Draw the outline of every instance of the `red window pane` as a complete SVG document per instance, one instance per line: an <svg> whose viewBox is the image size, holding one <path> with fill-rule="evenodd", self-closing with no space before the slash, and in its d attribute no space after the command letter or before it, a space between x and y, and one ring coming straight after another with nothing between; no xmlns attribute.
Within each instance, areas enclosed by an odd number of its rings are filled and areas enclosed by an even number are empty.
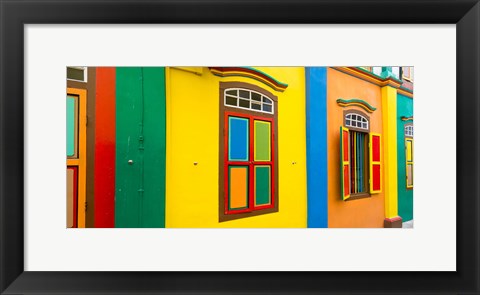
<svg viewBox="0 0 480 295"><path fill-rule="evenodd" d="M376 162L380 161L380 137L378 136L372 136L372 160Z"/></svg>
<svg viewBox="0 0 480 295"><path fill-rule="evenodd" d="M373 190L377 191L380 190L380 165L378 164L374 164L372 168L373 168L373 173L372 177L373 179Z"/></svg>
<svg viewBox="0 0 480 295"><path fill-rule="evenodd" d="M348 150L349 152L348 146L349 132L347 131L343 131L343 149L344 161L348 161L349 159Z"/></svg>
<svg viewBox="0 0 480 295"><path fill-rule="evenodd" d="M344 180L344 196L349 195L350 189L350 184L349 169L349 165L344 165L344 176L343 174Z"/></svg>

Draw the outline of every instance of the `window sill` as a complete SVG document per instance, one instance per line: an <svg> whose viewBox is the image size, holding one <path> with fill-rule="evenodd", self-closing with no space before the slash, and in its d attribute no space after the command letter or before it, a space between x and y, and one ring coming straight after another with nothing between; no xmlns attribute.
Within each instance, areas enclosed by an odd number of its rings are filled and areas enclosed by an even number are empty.
<svg viewBox="0 0 480 295"><path fill-rule="evenodd" d="M350 198L349 198L345 201L350 201L366 198L370 198L371 196L371 194L367 193L358 193L356 194L351 194Z"/></svg>

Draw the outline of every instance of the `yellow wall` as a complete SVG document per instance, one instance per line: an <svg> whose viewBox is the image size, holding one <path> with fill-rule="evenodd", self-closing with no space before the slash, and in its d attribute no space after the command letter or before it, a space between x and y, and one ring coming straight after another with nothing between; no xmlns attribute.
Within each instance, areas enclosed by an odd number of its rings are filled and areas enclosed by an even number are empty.
<svg viewBox="0 0 480 295"><path fill-rule="evenodd" d="M167 98L167 149L166 194L166 227L187 228L234 227L238 228L253 227L267 228L280 227L306 227L306 185L305 76L304 67L257 67L255 68L290 86L282 93L275 91L264 84L253 79L240 77L227 77L221 78L213 75L208 68L183 68L166 68ZM229 221L219 222L219 195L218 191L219 179L219 81L236 81L250 83L265 89L278 97L278 120L279 212Z"/></svg>

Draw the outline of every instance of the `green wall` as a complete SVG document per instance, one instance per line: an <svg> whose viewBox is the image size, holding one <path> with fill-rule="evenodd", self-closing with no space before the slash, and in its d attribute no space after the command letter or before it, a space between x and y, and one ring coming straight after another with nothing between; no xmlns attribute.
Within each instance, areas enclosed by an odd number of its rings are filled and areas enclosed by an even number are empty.
<svg viewBox="0 0 480 295"><path fill-rule="evenodd" d="M409 117L413 116L413 99L407 97L399 94L397 96L397 136L398 153L397 151L398 159L398 211L401 218L402 216L403 222L408 221L413 219L413 189L407 189L406 184L406 163L404 127L406 123L412 123L412 121L402 121L400 117Z"/></svg>
<svg viewBox="0 0 480 295"><path fill-rule="evenodd" d="M166 147L165 68L149 67L143 68L127 67L125 68L117 68L116 75L116 157L115 194L115 227L135 227L140 228L157 227L165 227L165 167Z"/></svg>

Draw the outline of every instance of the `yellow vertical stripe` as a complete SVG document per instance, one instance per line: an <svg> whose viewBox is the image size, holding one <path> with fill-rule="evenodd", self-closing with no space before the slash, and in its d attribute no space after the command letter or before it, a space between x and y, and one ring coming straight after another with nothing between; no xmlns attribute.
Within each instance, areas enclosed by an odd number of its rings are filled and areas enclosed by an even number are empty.
<svg viewBox="0 0 480 295"><path fill-rule="evenodd" d="M388 218L398 217L398 181L397 158L397 94L396 89L390 86L385 86L381 88L382 100L382 105L383 141L383 158L381 157L383 171L381 171L385 197L385 217Z"/></svg>

